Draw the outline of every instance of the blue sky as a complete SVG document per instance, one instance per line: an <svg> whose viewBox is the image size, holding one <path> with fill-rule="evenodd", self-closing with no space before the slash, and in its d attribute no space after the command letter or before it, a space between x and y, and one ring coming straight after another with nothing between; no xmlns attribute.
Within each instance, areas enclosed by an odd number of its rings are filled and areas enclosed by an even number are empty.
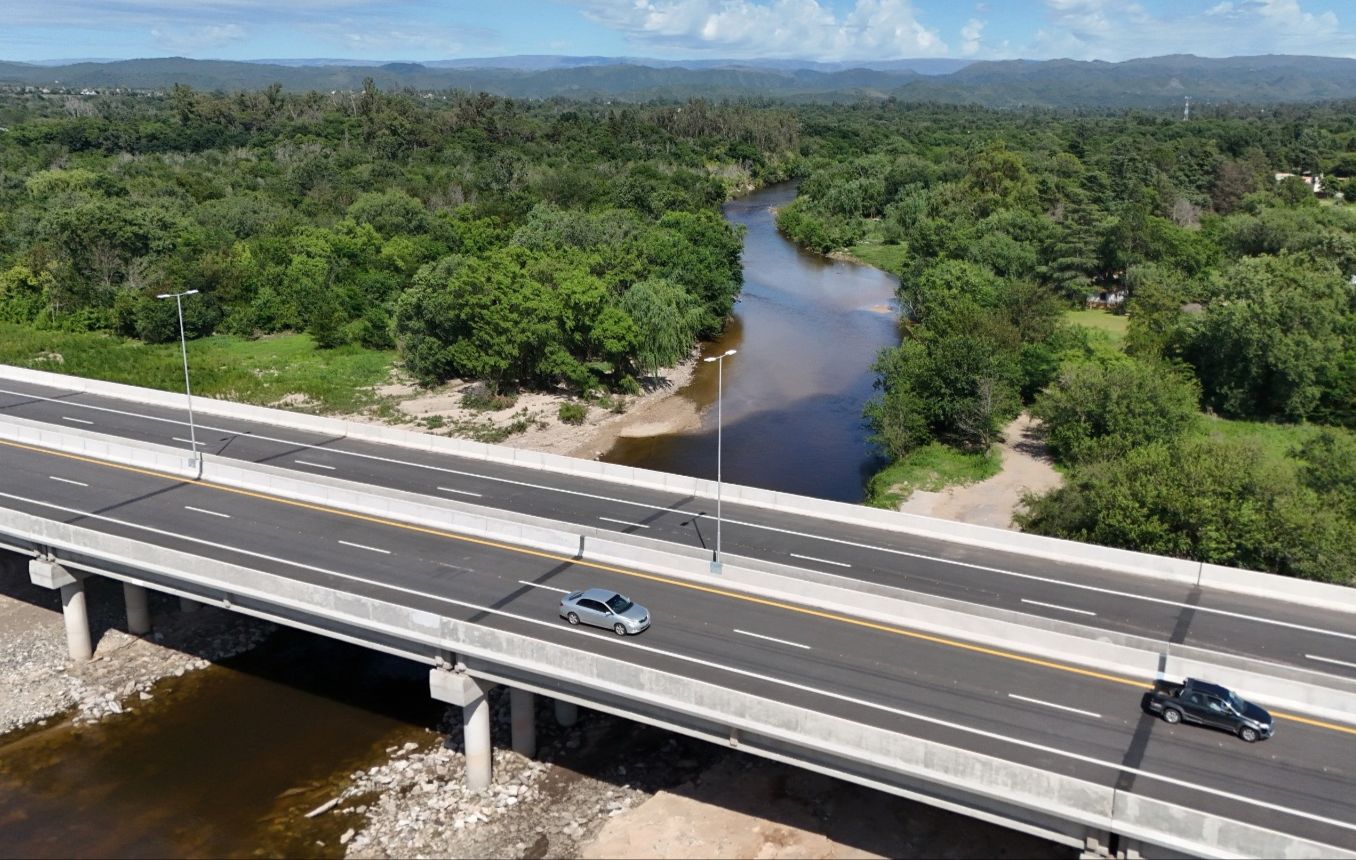
<svg viewBox="0 0 1356 860"><path fill-rule="evenodd" d="M932 57L980 59L1065 57L1111 61L1178 52L1214 56L1279 53L1356 57L1356 0L847 0L304 0L12 0L0 7L0 59L25 61L64 58L125 58L179 55L200 58L239 59L314 57L411 61L514 54L549 54L703 58L794 58L839 61Z"/></svg>

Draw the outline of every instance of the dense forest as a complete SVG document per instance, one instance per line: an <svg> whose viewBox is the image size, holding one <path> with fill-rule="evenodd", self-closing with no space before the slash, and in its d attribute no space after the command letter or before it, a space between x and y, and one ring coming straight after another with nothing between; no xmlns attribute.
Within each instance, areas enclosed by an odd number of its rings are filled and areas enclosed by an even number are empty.
<svg viewBox="0 0 1356 860"><path fill-rule="evenodd" d="M872 487L885 500L899 468L924 453L986 459L1005 425L1024 408L1037 417L1066 477L1063 488L1028 501L1022 527L1047 534L1345 583L1356 579L1356 212L1356 105L1204 109L1185 122L1179 113L1014 111L877 101L843 105L690 102L617 105L558 100L519 102L483 94L383 91L370 82L360 92L290 93L277 86L228 94L178 86L162 96L18 93L0 98L0 332L29 362L49 359L34 333L95 339L78 371L99 375L98 361L178 338L176 308L156 294L198 289L184 304L188 336L226 335L234 345L279 332L307 332L305 350L398 358L417 380L483 379L490 395L526 387L576 392L628 391L723 327L741 287L740 237L718 211L727 197L771 180L801 177L800 198L778 214L782 231L817 252L848 251L896 271L907 319L901 344L878 359L879 393L866 416L881 449L895 462ZM1099 337L1069 317L1091 294L1107 301L1127 328L1123 341Z"/></svg>
<svg viewBox="0 0 1356 860"><path fill-rule="evenodd" d="M1020 522L1028 531L1333 581L1356 580L1356 342L1356 205L1356 121L1348 104L1253 113L1219 111L1208 117L1021 115L955 110L897 112L873 108L802 111L805 178L797 202L779 212L779 227L796 242L823 252L849 250L894 261L907 320L903 342L878 360L880 390L867 415L879 444L898 463L938 446L985 456L1005 425L1025 407L1035 415L1066 477L1064 487L1029 501ZM1123 344L1109 343L1068 322L1068 312L1091 298L1129 316ZM1302 175L1277 179L1277 173L1321 175L1321 196ZM888 499L889 470L875 488Z"/></svg>
<svg viewBox="0 0 1356 860"><path fill-rule="evenodd" d="M781 110L744 111L699 103L641 108L552 103L526 105L479 94L434 100L380 91L370 84L360 93L288 95L277 88L221 96L177 86L166 98L11 98L0 115L0 321L72 330L105 331L154 343L178 338L174 304L155 300L156 293L194 289L201 293L183 305L190 337L221 332L245 336L304 329L324 348L353 342L371 348L400 347L407 369L424 383L459 377L484 379L495 387L567 385L581 393L600 386L634 390L637 375L687 355L697 339L719 331L741 286L740 237L720 216L719 205L734 190L784 173L798 143L795 119Z"/></svg>

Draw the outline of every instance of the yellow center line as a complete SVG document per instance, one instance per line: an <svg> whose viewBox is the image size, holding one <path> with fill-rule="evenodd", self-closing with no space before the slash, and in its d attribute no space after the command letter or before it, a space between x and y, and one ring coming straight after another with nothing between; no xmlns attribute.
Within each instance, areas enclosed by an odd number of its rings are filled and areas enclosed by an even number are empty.
<svg viewBox="0 0 1356 860"><path fill-rule="evenodd" d="M927 642L1141 689L1153 689L1152 683L1004 650L951 639L901 627L730 590L524 547L395 520L193 479L6 440L0 440L0 445L178 483L183 486L217 491L462 542L557 562L564 562L584 567L751 603ZM1273 712L1273 716L1321 728L1356 735L1356 728L1294 715Z"/></svg>

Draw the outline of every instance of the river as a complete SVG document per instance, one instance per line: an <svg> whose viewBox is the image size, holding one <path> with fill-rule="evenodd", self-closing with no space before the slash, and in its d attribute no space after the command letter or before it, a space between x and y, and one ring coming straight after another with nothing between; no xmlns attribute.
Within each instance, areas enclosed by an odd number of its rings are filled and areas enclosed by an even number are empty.
<svg viewBox="0 0 1356 860"><path fill-rule="evenodd" d="M306 821L299 813L334 795L351 771L384 759L384 748L423 736L441 709L427 697L426 670L412 663L295 631L282 631L257 650L193 675L160 683L155 700L139 705L137 714L78 729L68 723L17 733L0 741L0 857L341 856L334 815ZM733 482L845 501L861 500L866 477L877 467L860 415L872 392L871 364L880 348L897 343L894 280L877 270L802 253L776 233L772 208L794 200L794 184L772 186L725 205L725 217L747 228L744 247L745 285L730 326L706 354L738 349L723 369L724 477ZM680 393L704 411L701 431L675 436L622 440L606 459L702 477L715 477L716 366L711 363Z"/></svg>
<svg viewBox="0 0 1356 860"><path fill-rule="evenodd" d="M737 354L725 360L723 375L723 478L730 482L848 502L862 501L866 480L883 465L872 450L862 418L863 408L873 393L872 363L882 348L898 344L897 280L876 269L805 253L777 233L773 210L794 200L795 184L782 182L725 204L725 218L746 228L743 253L744 287L726 332L703 352L713 356L733 348ZM716 478L717 366L713 363L701 365L691 384L679 392L703 410L702 426L698 432L657 437L620 439L603 460L705 478Z"/></svg>

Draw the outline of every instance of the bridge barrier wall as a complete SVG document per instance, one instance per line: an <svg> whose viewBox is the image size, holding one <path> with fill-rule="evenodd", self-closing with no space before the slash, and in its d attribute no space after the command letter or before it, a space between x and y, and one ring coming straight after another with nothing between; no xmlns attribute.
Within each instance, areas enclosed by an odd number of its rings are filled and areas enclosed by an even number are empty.
<svg viewBox="0 0 1356 860"><path fill-rule="evenodd" d="M723 485L723 497L731 501L786 512L820 517L1077 565L1093 565L1138 575L1204 586L1208 567L1210 587L1281 599L1294 603L1356 613L1356 589L1154 555L818 499L728 483ZM426 434L384 426L194 396L194 410L202 414L264 423L320 434L333 439L347 438L664 490L683 496L716 497L716 482L642 469ZM0 364L0 378L178 409L185 405L185 397L174 393Z"/></svg>
<svg viewBox="0 0 1356 860"><path fill-rule="evenodd" d="M698 548L448 500L321 476L300 475L287 469L203 455L203 481L448 532L535 549L578 562L636 568L717 589L736 590L770 600L794 603L890 626L1144 679L1199 676L1227 685L1262 704L1298 710L1329 719L1349 722L1356 713L1356 682L1343 678L1116 632L859 581L758 560L726 555L722 575L710 574L708 553ZM128 463L176 463L175 452L153 443L114 439L82 429L61 428L17 418L0 418L0 437L41 438L46 447Z"/></svg>
<svg viewBox="0 0 1356 860"><path fill-rule="evenodd" d="M326 624L370 630L491 665L505 665L575 687L669 710L679 720L696 717L789 745L818 760L838 758L961 789L990 802L1034 810L1097 829L1129 834L1148 842L1207 857L1258 856L1354 857L1350 850L1314 843L1194 809L1119 792L1107 785L844 718L597 653L452 618L444 614L222 562L7 509L0 509L0 537L52 551L61 559L68 554L192 583L195 595L227 606L248 600L308 614L322 633ZM456 600L423 596L451 608L471 606ZM583 636L584 632L552 624L554 633ZM71 565L106 574L105 569L77 562ZM486 612L506 614L488 607L473 607ZM1117 768L1107 766L1108 783Z"/></svg>
<svg viewBox="0 0 1356 860"><path fill-rule="evenodd" d="M179 452L162 446L121 439L13 417L7 416L0 418L0 438L23 445L62 451L79 456L160 472L190 479L197 476L197 469L185 452Z"/></svg>

